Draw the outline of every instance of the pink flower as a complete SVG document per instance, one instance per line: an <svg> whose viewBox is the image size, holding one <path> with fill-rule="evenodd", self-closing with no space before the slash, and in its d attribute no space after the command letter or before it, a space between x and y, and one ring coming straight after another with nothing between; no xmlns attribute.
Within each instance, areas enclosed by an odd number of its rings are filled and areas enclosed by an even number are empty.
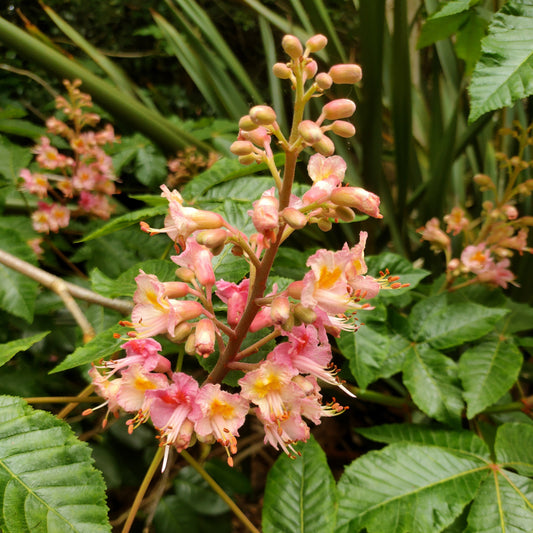
<svg viewBox="0 0 533 533"><path fill-rule="evenodd" d="M146 395L151 401L149 411L153 424L161 433L163 446L174 445L180 451L188 447L193 431L194 424L190 417L199 388L197 382L188 375L180 372L172 375L172 383L165 389L147 390Z"/></svg>
<svg viewBox="0 0 533 533"><path fill-rule="evenodd" d="M24 181L24 185L25 189L32 194L36 194L39 198L43 198L47 196L49 184L47 179L45 175L38 173L32 173L27 169L22 169L20 172L20 176Z"/></svg>
<svg viewBox="0 0 533 533"><path fill-rule="evenodd" d="M492 263L489 269L481 272L478 275L478 279L482 282L500 286L506 290L508 283L514 284L515 276L508 267L510 266L510 261L507 257L496 263Z"/></svg>
<svg viewBox="0 0 533 533"><path fill-rule="evenodd" d="M336 205L354 208L361 212L378 219L383 217L379 211L380 197L360 187L340 187L332 191L330 199L332 203Z"/></svg>
<svg viewBox="0 0 533 533"><path fill-rule="evenodd" d="M98 370L94 365L89 371L89 375L92 379L92 383L95 388L98 395L104 398L104 402L96 407L87 409L81 413L85 416L100 408L107 406L107 412L102 423L102 427L107 426L107 419L110 413L113 413L117 418L120 407L118 401L118 394L122 380L120 378L109 380L109 376L100 374Z"/></svg>
<svg viewBox="0 0 533 533"><path fill-rule="evenodd" d="M239 436L238 430L243 424L249 408L248 400L237 394L232 394L222 390L219 384L206 384L200 390L196 397L194 410L192 415L195 420L195 430L199 439L205 442L215 440L226 448L228 455L228 464L232 465L230 454L234 454L238 451L236 437Z"/></svg>
<svg viewBox="0 0 533 533"><path fill-rule="evenodd" d="M107 361L103 364L107 368L112 368L112 374L131 365L140 365L147 371L152 371L170 373L171 369L170 361L158 353L162 349L160 344L152 338L137 338L128 341L121 346L126 352L126 357L118 359Z"/></svg>
<svg viewBox="0 0 533 533"><path fill-rule="evenodd" d="M213 254L207 247L199 244L194 237L189 237L186 242L186 248L180 255L170 257L177 265L191 269L194 273L196 278L200 284L206 287L212 287L216 280L212 265Z"/></svg>
<svg viewBox="0 0 533 533"><path fill-rule="evenodd" d="M274 188L271 188L263 193L260 199L253 203L253 210L249 210L248 214L252 217L252 221L255 227L260 233L265 234L270 233L278 227L279 219L279 200L275 197Z"/></svg>
<svg viewBox="0 0 533 533"><path fill-rule="evenodd" d="M451 245L450 237L440 228L440 222L438 218L434 217L427 222L425 226L417 229L417 232L422 233L421 239L424 240L429 241L431 245L430 248L436 252L443 250L449 250Z"/></svg>
<svg viewBox="0 0 533 533"><path fill-rule="evenodd" d="M72 178L72 183L73 187L79 190L92 190L95 186L98 176L93 167L83 164L78 165Z"/></svg>
<svg viewBox="0 0 533 533"><path fill-rule="evenodd" d="M447 223L447 227L446 232L456 235L468 228L470 221L466 218L465 213L463 209L459 207L454 207L451 212L443 217L445 223Z"/></svg>
<svg viewBox="0 0 533 533"><path fill-rule="evenodd" d="M214 351L215 341L215 329L212 319L204 318L197 322L195 330L195 350L197 354L205 358L206 358Z"/></svg>
<svg viewBox="0 0 533 533"><path fill-rule="evenodd" d="M468 271L477 274L490 270L493 266L493 260L490 255L490 251L486 246L484 242L478 245L471 245L466 247L461 254L461 261L466 269Z"/></svg>
<svg viewBox="0 0 533 533"><path fill-rule="evenodd" d="M232 327L236 326L240 319L245 308L248 296L249 279L245 279L238 284L227 282L222 279L216 282L216 295L228 306L227 315L228 324Z"/></svg>
<svg viewBox="0 0 533 533"><path fill-rule="evenodd" d="M332 178L339 184L343 181L347 166L347 165L343 158L339 156L326 157L320 154L315 154L310 157L308 165L308 173L313 182L315 183L325 179Z"/></svg>

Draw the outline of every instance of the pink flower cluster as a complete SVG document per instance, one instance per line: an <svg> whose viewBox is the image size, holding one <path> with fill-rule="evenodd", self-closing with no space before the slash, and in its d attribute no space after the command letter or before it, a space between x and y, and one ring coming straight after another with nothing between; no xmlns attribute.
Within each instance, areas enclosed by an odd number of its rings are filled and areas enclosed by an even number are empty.
<svg viewBox="0 0 533 533"><path fill-rule="evenodd" d="M70 125L54 117L49 118L46 123L48 132L62 137L68 141L72 156L61 153L52 145L48 137L43 136L33 150L40 171L33 172L26 168L21 170L22 186L26 191L39 197L37 208L32 215L33 227L39 233L56 232L60 229L68 226L71 216L90 215L105 219L109 218L113 209L108 198L116 193L115 178L111 158L103 151L103 146L117 142L112 126L109 124L99 131L82 130L87 127L94 128L100 120L99 115L85 111L93 105L90 96L79 91L81 81L77 80L71 83L66 80L64 84L68 92L68 100L60 95L56 99L56 108L64 113Z"/></svg>

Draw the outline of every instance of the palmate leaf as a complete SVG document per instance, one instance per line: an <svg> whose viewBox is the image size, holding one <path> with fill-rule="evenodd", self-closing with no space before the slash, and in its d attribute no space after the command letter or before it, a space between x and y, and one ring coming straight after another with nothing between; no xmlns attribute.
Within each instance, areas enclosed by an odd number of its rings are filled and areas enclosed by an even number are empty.
<svg viewBox="0 0 533 533"><path fill-rule="evenodd" d="M468 452L452 452L438 447L407 443L395 443L381 450L368 453L348 466L338 484L338 494L339 504L336 533L355 533L365 528L368 533L418 533L439 532L452 523L474 496L482 480L487 477L487 461Z"/></svg>
<svg viewBox="0 0 533 533"><path fill-rule="evenodd" d="M530 443L533 442L533 426L521 423L509 423L501 426L498 430L495 443L495 451L498 463L502 464L507 468L512 468L522 475L533 476L533 448Z"/></svg>
<svg viewBox="0 0 533 533"><path fill-rule="evenodd" d="M0 527L2 533L20 533L26 531L34 533L102 533L111 531L107 516L107 507L105 501L105 487L101 474L93 468L88 445L77 440L69 426L48 413L31 409L21 398L2 396L0 402Z"/></svg>
<svg viewBox="0 0 533 533"><path fill-rule="evenodd" d="M495 403L507 392L517 379L523 362L523 357L513 341L496 336L470 348L463 353L459 362L459 373L463 386L465 400L467 404L467 418L472 418L489 406Z"/></svg>
<svg viewBox="0 0 533 533"><path fill-rule="evenodd" d="M336 498L334 478L328 466L325 454L312 436L307 443L298 446L298 450L302 455L294 460L283 454L279 457L269 473L265 491L262 520L262 524L264 533L319 531L323 533L333 532L335 524Z"/></svg>
<svg viewBox="0 0 533 533"><path fill-rule="evenodd" d="M479 117L489 111L512 105L515 101L533 94L533 0L509 0L493 18L489 28L489 33L482 41L482 54L474 70L469 88L471 103L469 122L473 122Z"/></svg>

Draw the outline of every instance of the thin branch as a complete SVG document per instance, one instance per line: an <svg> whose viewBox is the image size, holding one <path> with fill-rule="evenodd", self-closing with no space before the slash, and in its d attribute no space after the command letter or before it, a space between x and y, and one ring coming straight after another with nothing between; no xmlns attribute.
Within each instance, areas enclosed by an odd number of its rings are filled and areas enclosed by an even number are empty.
<svg viewBox="0 0 533 533"><path fill-rule="evenodd" d="M98 396L81 397L77 396L59 396L57 397L33 397L23 398L26 402L31 404L52 403L102 403L102 398Z"/></svg>

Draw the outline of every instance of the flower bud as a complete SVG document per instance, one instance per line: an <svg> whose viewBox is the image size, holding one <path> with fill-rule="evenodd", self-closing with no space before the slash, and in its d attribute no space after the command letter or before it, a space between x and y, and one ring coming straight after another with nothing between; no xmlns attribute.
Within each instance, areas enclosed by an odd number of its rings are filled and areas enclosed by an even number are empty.
<svg viewBox="0 0 533 533"><path fill-rule="evenodd" d="M254 148L253 144L249 141L239 141L239 140L232 143L230 147L230 151L234 154L240 156L245 156L250 154L253 152Z"/></svg>
<svg viewBox="0 0 533 533"><path fill-rule="evenodd" d="M215 342L215 328L211 319L203 318L197 323L195 333L195 340L194 344L195 352L206 359L214 350Z"/></svg>
<svg viewBox="0 0 533 533"><path fill-rule="evenodd" d="M255 154L250 154L246 155L240 156L238 158L239 163L246 166L257 162L257 158Z"/></svg>
<svg viewBox="0 0 533 533"><path fill-rule="evenodd" d="M175 327L174 334L171 339L174 342L179 343L183 341L188 337L191 332L192 328L192 324L188 322L181 322Z"/></svg>
<svg viewBox="0 0 533 533"><path fill-rule="evenodd" d="M272 70L275 76L280 79L288 79L291 77L292 71L285 63L275 63L272 68Z"/></svg>
<svg viewBox="0 0 533 533"><path fill-rule="evenodd" d="M331 125L331 131L340 137L347 138L351 137L355 134L356 130L354 126L349 122L341 120L335 120Z"/></svg>
<svg viewBox="0 0 533 533"><path fill-rule="evenodd" d="M482 174L476 174L473 178L474 182L484 190L490 189L494 189L496 187L495 186L492 180L488 175Z"/></svg>
<svg viewBox="0 0 533 533"><path fill-rule="evenodd" d="M211 211L203 210L198 210L196 209L188 215L189 220L193 221L197 227L196 229L216 229L222 227L224 224L224 220L222 216L217 213Z"/></svg>
<svg viewBox="0 0 533 533"><path fill-rule="evenodd" d="M191 333L188 337L184 348L185 352L189 355L194 355L196 354L195 343L195 334Z"/></svg>
<svg viewBox="0 0 533 533"><path fill-rule="evenodd" d="M239 121L238 125L240 130L246 131L250 131L256 129L258 125L254 123L251 118L250 115L244 115Z"/></svg>
<svg viewBox="0 0 533 533"><path fill-rule="evenodd" d="M196 236L196 241L200 244L205 246L211 249L224 245L226 240L228 236L228 232L223 229L215 229L213 230L206 230L199 232Z"/></svg>
<svg viewBox="0 0 533 533"><path fill-rule="evenodd" d="M290 207L288 207L283 210L281 214L282 218L291 228L296 229L300 229L304 227L307 223L307 216L297 209Z"/></svg>
<svg viewBox="0 0 533 533"><path fill-rule="evenodd" d="M301 136L307 143L312 145L320 141L324 135L320 127L314 122L310 120L305 120L300 123L298 127L298 131Z"/></svg>
<svg viewBox="0 0 533 533"><path fill-rule="evenodd" d="M331 230L332 228L332 223L329 219L321 218L317 220L317 226L319 227L321 231L326 232Z"/></svg>
<svg viewBox="0 0 533 533"><path fill-rule="evenodd" d="M322 109L322 113L326 119L331 120L335 120L339 119L348 118L352 116L355 111L356 107L355 103L348 99L337 99L332 101L325 105Z"/></svg>
<svg viewBox="0 0 533 533"><path fill-rule="evenodd" d="M306 43L306 48L308 48L310 52L315 53L323 49L327 45L328 41L327 37L321 34L317 34L308 39Z"/></svg>
<svg viewBox="0 0 533 533"><path fill-rule="evenodd" d="M257 146L262 147L270 141L270 135L266 128L262 126L257 127L253 130L245 131L241 131L239 136L242 140L246 140L250 141Z"/></svg>
<svg viewBox="0 0 533 533"><path fill-rule="evenodd" d="M316 151L322 155L327 156L332 156L335 151L335 147L333 142L325 135L323 135L322 139L316 143L315 142L312 146Z"/></svg>
<svg viewBox="0 0 533 533"><path fill-rule="evenodd" d="M512 205L506 204L502 207L502 209L506 217L510 220L515 220L518 216L518 211L516 207Z"/></svg>
<svg viewBox="0 0 533 533"><path fill-rule="evenodd" d="M270 310L271 319L274 325L283 325L288 319L290 315L290 304L289 299L285 296L279 296L273 299Z"/></svg>
<svg viewBox="0 0 533 533"><path fill-rule="evenodd" d="M332 191L330 198L331 202L337 205L349 207L352 207L366 214L375 218L383 218L379 211L380 198L376 195L359 187L340 187Z"/></svg>
<svg viewBox="0 0 533 533"><path fill-rule="evenodd" d="M350 208L345 206L337 206L335 209L335 218L341 220L345 222L351 222L355 219L355 215L354 211Z"/></svg>
<svg viewBox="0 0 533 533"><path fill-rule="evenodd" d="M260 126L267 126L273 124L276 120L276 115L275 111L271 107L263 105L259 105L251 108L250 113L251 120L256 124Z"/></svg>
<svg viewBox="0 0 533 533"><path fill-rule="evenodd" d="M360 66L356 64L340 64L330 67L329 73L334 83L339 84L354 84L359 82L362 78L362 71Z"/></svg>
<svg viewBox="0 0 533 533"><path fill-rule="evenodd" d="M310 324L314 322L317 318L316 313L312 310L304 306L303 304L299 303L294 308L294 315L300 320L304 323Z"/></svg>
<svg viewBox="0 0 533 533"><path fill-rule="evenodd" d="M332 77L327 74L328 73L321 72L316 76L315 81L316 84L320 90L326 90L330 88L333 83Z"/></svg>
<svg viewBox="0 0 533 533"><path fill-rule="evenodd" d="M314 77L317 72L318 68L317 62L313 60L309 60L306 64L304 68L304 71L308 79L310 79Z"/></svg>
<svg viewBox="0 0 533 533"><path fill-rule="evenodd" d="M282 40L282 46L284 50L291 58L295 60L301 57L303 53L303 48L301 43L299 39L293 35L285 35Z"/></svg>
<svg viewBox="0 0 533 533"><path fill-rule="evenodd" d="M301 280L293 282L288 286L287 291L288 295L293 298L298 300L301 298L301 294L303 289L303 282L304 281Z"/></svg>
<svg viewBox="0 0 533 533"><path fill-rule="evenodd" d="M177 269L175 273L177 277L183 281L184 282L189 282L187 283L193 282L196 278L194 271L191 269L186 267L182 267Z"/></svg>
<svg viewBox="0 0 533 533"><path fill-rule="evenodd" d="M164 282L165 292L165 296L172 299L181 298L185 296L189 293L189 287L186 283L180 282Z"/></svg>

